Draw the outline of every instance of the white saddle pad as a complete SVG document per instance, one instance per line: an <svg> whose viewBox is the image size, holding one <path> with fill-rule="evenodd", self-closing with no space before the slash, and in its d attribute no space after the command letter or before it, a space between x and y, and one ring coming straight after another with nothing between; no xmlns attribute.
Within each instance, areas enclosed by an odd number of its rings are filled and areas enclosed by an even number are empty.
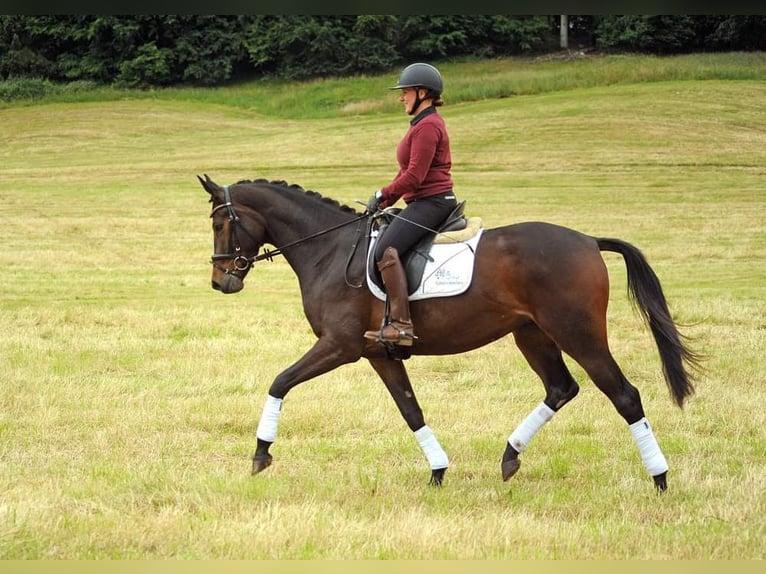
<svg viewBox="0 0 766 574"><path fill-rule="evenodd" d="M483 233L483 228L480 228L472 237L464 241L435 242L429 253L431 260L427 261L421 281L417 288L409 297L410 301L439 297L448 297L458 295L466 291L471 284L473 273L476 247ZM370 290L379 300L386 300L386 295L374 282L367 273L367 283ZM374 249L377 237L373 236L370 245L370 252Z"/></svg>

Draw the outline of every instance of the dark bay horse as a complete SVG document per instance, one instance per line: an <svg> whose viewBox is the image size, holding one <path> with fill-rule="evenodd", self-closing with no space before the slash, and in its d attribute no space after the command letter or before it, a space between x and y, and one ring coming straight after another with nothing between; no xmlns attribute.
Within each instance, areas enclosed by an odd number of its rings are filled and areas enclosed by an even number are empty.
<svg viewBox="0 0 766 574"><path fill-rule="evenodd" d="M610 280L600 251L619 252L626 262L629 294L655 339L670 394L679 408L693 391L691 368L698 366L699 356L688 347L671 317L660 282L639 249L622 240L592 237L568 228L541 222L526 222L485 230L477 247L472 285L461 295L413 302L411 312L418 336L410 350L412 355L446 355L470 351L512 333L519 349L544 385L545 397L510 435L501 459L502 479L507 480L520 468L519 455L552 416L577 395L579 387L563 361L562 351L574 359L608 398L629 426L643 463L659 491L666 490L668 465L644 412L639 392L627 379L609 351L606 320ZM282 254L299 278L304 312L317 338L312 348L275 378L269 390L257 431L252 473L259 473L272 463L270 448L275 439L284 398L295 385L365 357L383 381L406 422L415 435L431 467L431 482L440 485L449 461L432 430L427 426L402 360L394 359L379 342L363 338L363 332L380 328L385 304L373 296L365 284L365 236L367 216L326 197L283 182L245 181L221 188L207 176L199 181L211 196L214 239L212 287L226 294L240 291L254 262ZM276 246L276 250L257 255L264 243Z"/></svg>

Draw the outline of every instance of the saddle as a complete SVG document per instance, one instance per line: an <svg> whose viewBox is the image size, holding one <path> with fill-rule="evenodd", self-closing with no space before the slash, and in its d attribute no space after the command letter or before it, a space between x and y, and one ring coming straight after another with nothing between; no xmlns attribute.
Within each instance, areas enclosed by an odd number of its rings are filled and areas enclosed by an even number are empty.
<svg viewBox="0 0 766 574"><path fill-rule="evenodd" d="M400 256L407 276L408 292L411 300L421 299L437 296L446 296L457 294L456 290L462 285L462 291L470 284L473 262L473 253L483 230L482 218L474 217L468 218L464 215L465 201L461 201L444 221L435 234L428 234L410 250ZM385 299L385 290L373 256L375 243L382 237L391 222L402 210L388 208L379 219L377 232L373 231L368 255L367 270L367 280L372 292L379 298ZM423 278L429 264L435 277L442 285L436 292L426 292L423 287ZM462 277L456 278L444 265L449 259L452 267L469 265L469 269L458 274Z"/></svg>

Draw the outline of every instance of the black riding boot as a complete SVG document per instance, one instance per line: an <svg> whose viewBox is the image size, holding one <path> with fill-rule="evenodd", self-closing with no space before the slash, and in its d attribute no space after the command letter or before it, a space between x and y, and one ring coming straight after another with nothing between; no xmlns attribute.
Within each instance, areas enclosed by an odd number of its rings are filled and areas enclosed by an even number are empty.
<svg viewBox="0 0 766 574"><path fill-rule="evenodd" d="M366 331L363 337L385 343L391 343L403 346L411 346L415 337L409 309L408 288L406 274L401 262L396 248L388 247L384 252L383 256L377 265L382 277L390 304L391 322L387 324L379 331Z"/></svg>

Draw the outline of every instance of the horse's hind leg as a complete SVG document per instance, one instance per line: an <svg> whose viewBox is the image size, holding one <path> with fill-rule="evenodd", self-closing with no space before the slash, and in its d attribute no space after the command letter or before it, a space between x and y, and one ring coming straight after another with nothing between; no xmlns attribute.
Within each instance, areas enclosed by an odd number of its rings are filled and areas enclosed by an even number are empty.
<svg viewBox="0 0 766 574"><path fill-rule="evenodd" d="M560 350L553 341L534 324L531 323L514 332L515 342L530 365L542 380L546 393L545 399L531 412L509 437L501 463L502 480L506 481L517 472L520 466L518 456L528 445L536 434L553 416L556 412L577 395L579 388L564 362Z"/></svg>
<svg viewBox="0 0 766 574"><path fill-rule="evenodd" d="M661 492L667 488L666 482L667 464L644 413L639 392L625 377L612 355L608 347L606 321L609 292L608 275L604 261L599 252L592 250L580 252L578 257L557 261L557 268L567 279L567 289L551 290L556 296L548 298L554 302L546 306L538 305L539 311L535 319L540 329L550 336L561 351L567 354L580 364L599 389L605 394L628 424L646 469L653 477L656 486Z"/></svg>
<svg viewBox="0 0 766 574"><path fill-rule="evenodd" d="M627 423L641 456L645 468L653 478L655 485L660 492L667 489L667 475L668 465L644 413L639 391L627 379L614 359L608 347L605 325L601 317L605 317L605 313L580 314L577 318L570 317L569 324L577 326L565 335L560 336L557 342L564 351L580 364L599 389L608 397L617 411Z"/></svg>
<svg viewBox="0 0 766 574"><path fill-rule="evenodd" d="M658 491L662 492L667 489L667 478L668 464L658 444L652 429L644 413L639 391L626 378L608 350L595 347L573 357L585 370L596 385L611 401L620 415L625 419L641 456L644 467L652 477Z"/></svg>

